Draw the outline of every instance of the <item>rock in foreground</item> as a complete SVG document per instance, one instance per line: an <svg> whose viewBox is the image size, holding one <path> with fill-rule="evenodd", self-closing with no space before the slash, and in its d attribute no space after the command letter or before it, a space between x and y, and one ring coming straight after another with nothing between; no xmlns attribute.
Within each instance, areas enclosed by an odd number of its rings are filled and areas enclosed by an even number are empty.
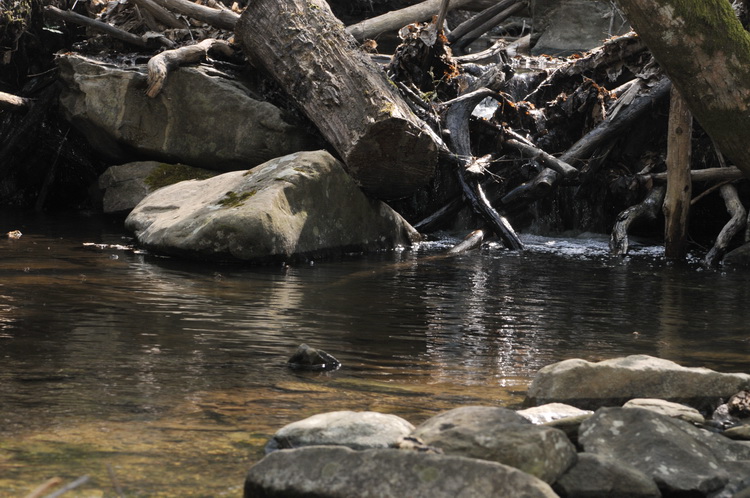
<svg viewBox="0 0 750 498"><path fill-rule="evenodd" d="M125 222L126 228L134 232L140 244L157 252L201 259L224 261L247 261L261 263L340 255L346 252L390 249L399 245L408 245L418 239L418 233L393 210L383 203L366 197L344 170L342 164L325 151L296 153L272 160L251 170L226 173L206 180L181 182L158 190L147 197L131 212Z"/></svg>
<svg viewBox="0 0 750 498"><path fill-rule="evenodd" d="M374 498L409 497L451 498L456 497L474 498L499 497L557 497L548 484L532 476L510 467L492 462L454 456L430 454L394 449L379 449L356 451L342 447L316 446L273 452L251 468L245 480L245 497L275 497L310 496L331 498L370 497Z"/></svg>

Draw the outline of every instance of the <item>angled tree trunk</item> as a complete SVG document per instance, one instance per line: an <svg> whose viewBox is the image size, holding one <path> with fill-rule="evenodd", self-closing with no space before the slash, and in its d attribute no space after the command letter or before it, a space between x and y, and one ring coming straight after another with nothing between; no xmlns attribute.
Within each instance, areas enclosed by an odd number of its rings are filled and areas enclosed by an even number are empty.
<svg viewBox="0 0 750 498"><path fill-rule="evenodd" d="M247 56L274 77L310 118L341 157L351 175L366 192L380 198L391 199L407 196L430 181L436 167L438 150L436 138L422 121L416 117L384 74L360 49L339 20L335 18L324 0L252 0L235 26L235 34L240 40Z"/></svg>
<svg viewBox="0 0 750 498"><path fill-rule="evenodd" d="M687 103L695 118L718 145L722 151L746 176L750 178L750 33L744 30L734 13L729 0L617 0L633 28L637 31Z"/></svg>

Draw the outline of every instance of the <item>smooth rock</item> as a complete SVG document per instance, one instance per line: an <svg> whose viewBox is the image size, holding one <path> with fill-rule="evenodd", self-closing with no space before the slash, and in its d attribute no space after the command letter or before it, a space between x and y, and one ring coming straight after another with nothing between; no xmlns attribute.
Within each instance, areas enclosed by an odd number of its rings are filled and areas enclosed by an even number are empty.
<svg viewBox="0 0 750 498"><path fill-rule="evenodd" d="M419 234L399 215L384 203L367 198L345 172L342 164L325 151L295 153L270 161L251 170L226 173L206 180L181 182L155 191L136 206L125 221L126 228L134 232L140 244L154 251L193 258L226 261L247 261L261 263L284 261L288 262L328 256L338 256L348 252L391 249L397 246L409 245L419 239Z"/></svg>
<svg viewBox="0 0 750 498"><path fill-rule="evenodd" d="M750 375L742 373L721 373L705 368L686 368L671 361L645 355L635 355L605 360L597 363L579 359L571 359L549 365L539 370L528 389L526 403L531 406L555 402L562 402L584 409L596 409L602 406L619 406L634 398L655 398L684 403L701 410L715 404L719 398L726 398L750 385Z"/></svg>
<svg viewBox="0 0 750 498"><path fill-rule="evenodd" d="M429 446L440 448L447 454L493 461L514 467L539 478L551 484L576 461L576 449L561 430L532 424L511 410L491 407L463 407L445 412L426 421L415 429L412 434Z"/></svg>
<svg viewBox="0 0 750 498"><path fill-rule="evenodd" d="M345 411L334 411L315 415L287 425L277 431L265 448L267 453L281 449L321 445L335 445L344 446L354 449L386 448L394 445L413 431L414 427L411 423L395 415L368 411L361 412Z"/></svg>
<svg viewBox="0 0 750 498"><path fill-rule="evenodd" d="M303 496L323 498L402 498L406 497L457 498L517 497L557 497L547 483L520 471L498 463L447 455L428 454L392 449L379 449L356 451L341 447L308 447L299 449L278 451L268 455L250 469L245 480L244 497L282 497Z"/></svg>
<svg viewBox="0 0 750 498"><path fill-rule="evenodd" d="M675 403L659 399L649 398L635 398L625 403L622 408L640 408L650 410L663 415L680 419L693 424L701 425L705 423L705 419L698 410L683 404Z"/></svg>
<svg viewBox="0 0 750 498"><path fill-rule="evenodd" d="M172 71L162 92L154 99L145 96L147 74L145 64L127 68L74 54L64 54L57 58L61 79L65 85L60 97L60 104L68 120L85 135L94 148L114 163L129 161L135 152L140 156L220 171L245 169L276 157L302 150L320 148L305 130L304 125L275 106L256 97L261 92L250 87L248 83L210 69L185 66Z"/></svg>
<svg viewBox="0 0 750 498"><path fill-rule="evenodd" d="M691 495L703 495L720 490L729 482L729 475L722 463L736 448L731 448L720 441L721 436L703 431L684 421L639 408L602 408L581 425L579 439L586 452L620 460L634 467L653 479L663 493ZM733 457L742 457L742 451L734 451Z"/></svg>
<svg viewBox="0 0 750 498"><path fill-rule="evenodd" d="M554 483L553 488L562 498L656 498L662 496L654 480L634 467L616 459L591 453L581 453L578 457L578 461L562 476Z"/></svg>
<svg viewBox="0 0 750 498"><path fill-rule="evenodd" d="M562 56L585 52L601 45L608 38L628 32L630 27L613 2L606 0L532 0L533 27L532 32L532 55L544 54Z"/></svg>
<svg viewBox="0 0 750 498"><path fill-rule="evenodd" d="M562 403L551 403L519 410L515 412L535 424L543 424L564 418L577 417L583 415L590 415L594 413L592 410L582 410L573 406Z"/></svg>
<svg viewBox="0 0 750 498"><path fill-rule="evenodd" d="M99 177L98 186L104 193L102 201L103 212L109 214L127 214L150 193L164 186L190 179L205 179L215 175L213 171L177 164L168 164L155 161L141 161L111 166Z"/></svg>
<svg viewBox="0 0 750 498"><path fill-rule="evenodd" d="M736 440L741 440L750 441L750 425L743 424L734 427L730 427L721 433L726 437Z"/></svg>

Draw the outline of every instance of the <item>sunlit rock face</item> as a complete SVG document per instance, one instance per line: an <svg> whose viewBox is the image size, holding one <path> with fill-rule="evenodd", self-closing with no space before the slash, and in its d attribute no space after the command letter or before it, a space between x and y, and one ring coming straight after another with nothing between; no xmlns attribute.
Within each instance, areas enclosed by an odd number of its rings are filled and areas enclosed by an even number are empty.
<svg viewBox="0 0 750 498"><path fill-rule="evenodd" d="M67 54L57 58L61 79L65 85L60 98L61 107L69 121L85 135L92 147L113 163L132 161L135 153L140 157L184 164L219 171L242 170L289 153L317 148L315 140L300 121L274 105L257 97L261 93L248 82L204 68L184 67L170 73L163 91L155 99L145 96L147 74L145 64L126 68L79 55Z"/></svg>
<svg viewBox="0 0 750 498"><path fill-rule="evenodd" d="M325 151L297 153L275 159L250 170L225 173L206 180L181 182L155 191L136 206L125 221L126 228L134 232L140 244L154 251L191 258L224 261L247 261L257 263L304 261L314 258L339 256L345 253L392 249L410 244L419 238L418 233L400 216L385 204L365 196L345 171L342 164Z"/></svg>
<svg viewBox="0 0 750 498"><path fill-rule="evenodd" d="M571 359L549 365L538 371L527 392L527 404L534 405L556 402L566 403L584 409L595 409L601 406L621 405L634 398L655 398L677 402L682 402L699 409L709 406L720 398L727 398L750 385L750 375L742 373L721 373L705 368L694 368L684 367L671 361L646 355L633 355L599 362L591 362L581 359Z"/></svg>

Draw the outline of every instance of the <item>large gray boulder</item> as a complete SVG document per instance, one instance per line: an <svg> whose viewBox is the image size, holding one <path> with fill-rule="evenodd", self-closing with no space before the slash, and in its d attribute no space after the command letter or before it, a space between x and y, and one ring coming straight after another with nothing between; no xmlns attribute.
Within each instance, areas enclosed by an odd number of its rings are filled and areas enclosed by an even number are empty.
<svg viewBox="0 0 750 498"><path fill-rule="evenodd" d="M580 453L576 464L572 467L553 484L553 489L563 498L657 498L662 496L654 480L634 467L619 460L591 453Z"/></svg>
<svg viewBox="0 0 750 498"><path fill-rule="evenodd" d="M134 232L140 244L157 252L211 260L264 262L301 260L305 258L338 255L345 252L389 249L399 245L408 245L418 239L418 233L393 210L383 203L366 197L344 170L343 165L325 151L297 153L275 159L248 171L229 172L206 180L181 182L155 191L141 202L126 219L125 227Z"/></svg>
<svg viewBox="0 0 750 498"><path fill-rule="evenodd" d="M69 121L85 134L90 144L113 163L126 162L136 153L145 157L221 171L244 169L292 152L317 148L312 139L299 122L272 104L259 99L247 83L201 67L182 67L171 72L163 91L154 99L145 96L147 72L144 64L125 69L118 66L78 55L66 54L57 58L61 80L66 84L59 101Z"/></svg>
<svg viewBox="0 0 750 498"><path fill-rule="evenodd" d="M721 373L705 368L686 368L671 361L644 355L634 355L626 357L610 359L595 363L580 359L571 359L549 365L539 370L528 389L526 402L531 406L555 402L565 403L584 409L595 409L602 406L618 406L634 398L657 398L686 404L702 410L722 398L727 398L750 385L750 375L742 373Z"/></svg>
<svg viewBox="0 0 750 498"><path fill-rule="evenodd" d="M150 193L164 186L190 179L205 179L216 175L216 172L179 164L170 164L153 161L138 161L109 167L98 179L99 189L103 192L102 201L103 212L109 214L127 214Z"/></svg>
<svg viewBox="0 0 750 498"><path fill-rule="evenodd" d="M576 449L561 430L549 427L530 424L526 419L508 409L489 407L462 407L441 414L426 421L417 427L412 434L429 446L441 449L447 454L493 461L516 468L539 478L551 484L576 461Z"/></svg>
<svg viewBox="0 0 750 498"><path fill-rule="evenodd" d="M521 497L528 498L557 496L545 482L518 470L498 463L447 455L430 454L394 449L378 449L356 451L343 447L316 446L290 450L277 451L268 455L250 469L246 477L244 497L269 497L312 496L320 498L396 498L411 497L454 498Z"/></svg>
<svg viewBox="0 0 750 498"><path fill-rule="evenodd" d="M533 43L532 54L537 56L542 54L562 56L585 52L602 45L604 40L615 35L623 34L629 31L629 25L611 0L532 0L533 29L532 38Z"/></svg>
<svg viewBox="0 0 750 498"><path fill-rule="evenodd" d="M652 478L663 492L688 496L703 495L720 490L731 480L726 468L726 462L740 462L750 459L750 447L698 428L687 422L640 408L602 408L581 425L579 440L586 452L620 460L636 468Z"/></svg>
<svg viewBox="0 0 750 498"><path fill-rule="evenodd" d="M299 421L294 422L283 427L275 434L266 446L266 453L281 449L296 448L306 446L334 445L345 446L357 450L379 448L387 448L395 445L400 439L409 435L414 428L412 424L396 415L367 411L363 412L343 411L338 411L318 414Z"/></svg>

